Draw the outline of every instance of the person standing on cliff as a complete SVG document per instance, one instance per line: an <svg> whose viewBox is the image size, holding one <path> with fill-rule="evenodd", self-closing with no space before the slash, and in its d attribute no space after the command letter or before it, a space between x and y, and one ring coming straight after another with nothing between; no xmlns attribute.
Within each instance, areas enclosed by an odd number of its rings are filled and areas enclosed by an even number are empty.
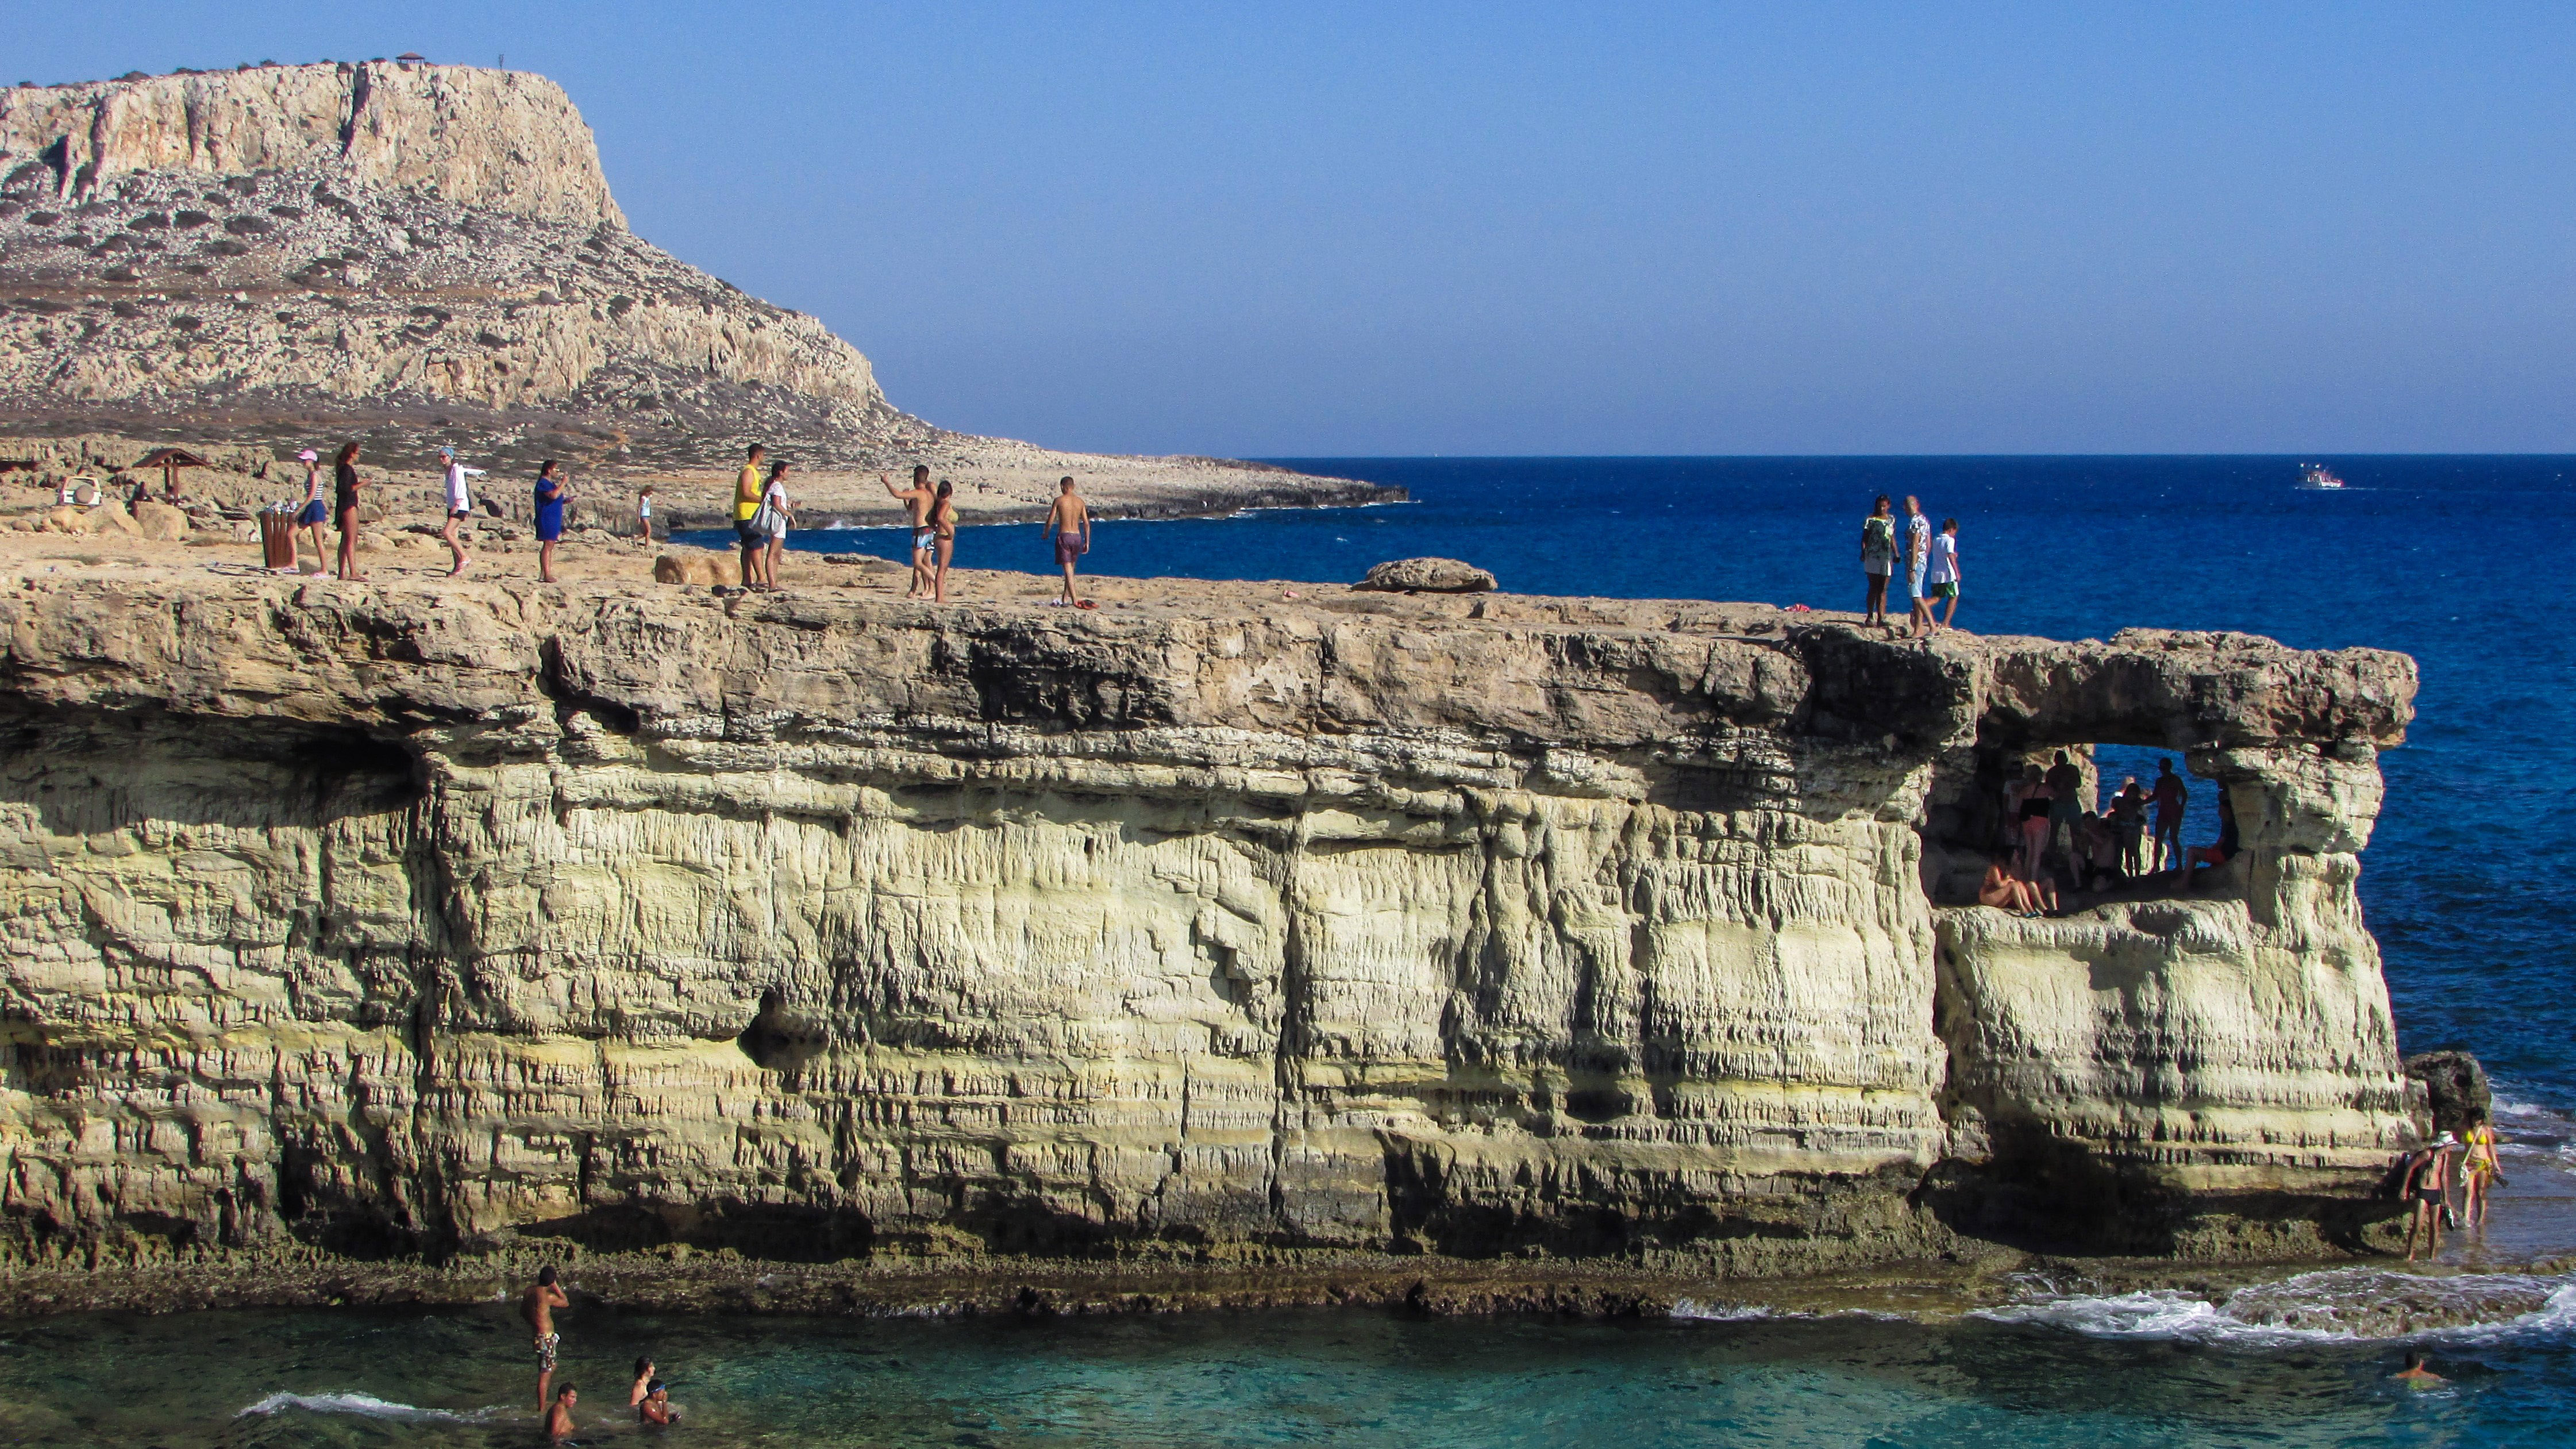
<svg viewBox="0 0 2576 1449"><path fill-rule="evenodd" d="M954 548L957 512L951 483L944 479L938 483L928 516L934 539L935 548L932 597L934 602L945 602L945 580L950 568Z"/></svg>
<svg viewBox="0 0 2576 1449"><path fill-rule="evenodd" d="M2122 787L2110 800L2106 812L2115 834L2121 872L2132 877L2145 873L2142 857L2148 796L2134 775L2125 777Z"/></svg>
<svg viewBox="0 0 2576 1449"><path fill-rule="evenodd" d="M2151 794L2154 811L2150 871L2183 870L2185 857L2180 839L2189 792L2168 758L2161 758L2158 763L2159 775Z"/></svg>
<svg viewBox="0 0 2576 1449"><path fill-rule="evenodd" d="M1896 537L1890 497L1879 494L1874 501L1872 513L1865 521L1861 541L1861 559L1867 584L1865 603L1864 627L1887 625L1886 599L1896 551Z"/></svg>
<svg viewBox="0 0 2576 1449"><path fill-rule="evenodd" d="M1076 591L1076 568L1079 557L1087 552L1090 545L1090 521L1085 502L1076 491L1074 479L1067 475L1060 479L1060 495L1051 505L1044 535L1053 539L1056 560L1062 572L1063 586L1060 596L1053 603L1062 606L1081 607Z"/></svg>
<svg viewBox="0 0 2576 1449"><path fill-rule="evenodd" d="M738 474L733 505L733 517L741 553L740 569L742 586L748 590L758 578L756 555L764 548L766 541L755 522L764 488L761 463L765 455L765 446L756 442L749 445L744 463Z"/></svg>
<svg viewBox="0 0 2576 1449"><path fill-rule="evenodd" d="M1916 495L1907 495L1905 499L1905 557L1911 605L1908 638L1927 636L1932 630L1931 603L1925 592L1933 529Z"/></svg>
<svg viewBox="0 0 2576 1449"><path fill-rule="evenodd" d="M1946 518L1931 544L1930 562L1926 572L1928 595L1924 605L1924 617L1928 630L1941 631L1952 627L1959 598L1961 577L1958 550L1958 524L1956 518ZM1943 614L1936 624L1931 617L1934 600L1947 601Z"/></svg>
<svg viewBox="0 0 2576 1449"><path fill-rule="evenodd" d="M880 480L891 496L906 506L910 530L912 574L911 585L904 597L911 599L924 597L933 591L937 532L928 524L929 509L937 497L929 482L929 468L925 465L917 465L912 469L911 487L898 490L886 475L880 473Z"/></svg>
<svg viewBox="0 0 2576 1449"><path fill-rule="evenodd" d="M361 479L355 466L360 450L360 444L351 440L339 450L334 464L335 486L334 514L340 537L338 552L338 577L344 581L364 581L366 576L356 569L356 555L359 521Z"/></svg>
<svg viewBox="0 0 2576 1449"><path fill-rule="evenodd" d="M328 515L328 505L323 498L319 455L314 449L304 449L295 456L306 466L307 499L295 516L293 526L309 530L319 571L324 566L323 561L328 557L323 538L323 525Z"/></svg>
<svg viewBox="0 0 2576 1449"><path fill-rule="evenodd" d="M762 563L762 586L771 591L778 590L778 568L793 517L791 504L784 481L791 467L786 461L780 461L772 465L762 499L762 507L758 515L765 541Z"/></svg>
<svg viewBox="0 0 2576 1449"><path fill-rule="evenodd" d="M552 1311L568 1306L568 1297L558 1282L557 1270L550 1264L540 1268L534 1284L523 1293L521 1311L532 1332L534 1348L539 1364L538 1400L541 1413L553 1402L550 1392L552 1377L557 1364L560 1336L553 1324Z"/></svg>
<svg viewBox="0 0 2576 1449"><path fill-rule="evenodd" d="M463 575L472 560L460 532L473 511L467 480L469 476L482 476L485 470L465 468L452 447L441 447L438 452L443 462L446 522L441 535L454 555L450 578Z"/></svg>
<svg viewBox="0 0 2576 1449"><path fill-rule="evenodd" d="M558 474L558 461L549 459L543 462L533 488L535 535L540 542L539 557L542 582L556 583L553 563L555 550L564 530L566 501L566 481Z"/></svg>
<svg viewBox="0 0 2576 1449"><path fill-rule="evenodd" d="M2081 768L2074 764L2067 751L2060 750L2044 775L2051 792L2047 850L2058 850L2061 831L2065 841L2062 858L2070 877L2080 877L2082 869L2081 824L2087 808Z"/></svg>
<svg viewBox="0 0 2576 1449"><path fill-rule="evenodd" d="M649 544L653 539L652 506L654 494L652 486L648 484L640 488L637 497L637 521L640 538Z"/></svg>

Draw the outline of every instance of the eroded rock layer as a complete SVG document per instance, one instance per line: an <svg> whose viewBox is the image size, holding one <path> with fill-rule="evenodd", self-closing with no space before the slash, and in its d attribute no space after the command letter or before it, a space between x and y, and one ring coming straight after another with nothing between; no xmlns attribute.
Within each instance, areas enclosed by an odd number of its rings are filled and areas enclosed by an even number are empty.
<svg viewBox="0 0 2576 1449"><path fill-rule="evenodd" d="M1248 612L1173 602L1082 617L1014 606L926 608L816 594L725 599L649 586L345 586L162 576L33 580L1 597L0 938L7 946L0 1219L21 1254L102 1243L442 1247L537 1231L607 1244L687 1240L814 1256L957 1241L1056 1251L1141 1240L1489 1252L1686 1246L1744 1271L1921 1253L1969 1232L2217 1254L2350 1238L2385 1160L2417 1131L2353 877L2377 801L2373 752L2402 736L2413 665L2374 650L2308 655L2238 636L2127 635L2107 646L1950 639L1910 648L1753 606L1351 596ZM2055 922L1953 904L1944 873L1978 840L1976 780L2007 752L2119 739L2181 747L2237 795L2248 853L2189 899L2130 899Z"/></svg>

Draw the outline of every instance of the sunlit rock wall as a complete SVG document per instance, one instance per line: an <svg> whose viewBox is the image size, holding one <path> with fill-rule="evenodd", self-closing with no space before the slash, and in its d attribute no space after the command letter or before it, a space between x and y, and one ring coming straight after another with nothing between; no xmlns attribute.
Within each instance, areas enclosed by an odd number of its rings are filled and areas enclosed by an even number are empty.
<svg viewBox="0 0 2576 1449"><path fill-rule="evenodd" d="M620 1245L677 1239L804 1255L981 1245L1055 1252L1133 1241L1491 1252L1685 1246L1745 1272L1905 1255L1971 1232L2053 1233L2219 1251L2218 1223L2321 1223L2412 1131L2375 958L2352 905L2351 870L2377 796L2366 748L2402 730L2414 677L2403 657L2168 636L2104 648L1986 640L1909 650L1749 606L1400 600L1056 616L1010 606L930 610L823 595L720 600L652 586L373 588L172 578L29 582L0 597L0 941L6 947L0 1217L20 1253L284 1243L432 1249L536 1232ZM2166 712L2253 801L2241 879L2192 899L2020 923L1930 893L1952 763L2082 725L2013 681L2037 657L2065 671L2135 666L2200 704ZM2096 1222L2046 1207L2077 1176ZM2313 697L2266 713L2273 686Z"/></svg>

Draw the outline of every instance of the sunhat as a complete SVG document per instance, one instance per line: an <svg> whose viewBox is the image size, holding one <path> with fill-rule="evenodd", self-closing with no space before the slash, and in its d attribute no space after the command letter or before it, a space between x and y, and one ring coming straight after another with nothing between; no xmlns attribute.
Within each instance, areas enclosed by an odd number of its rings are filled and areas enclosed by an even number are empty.
<svg viewBox="0 0 2576 1449"><path fill-rule="evenodd" d="M299 461L318 462L318 453L312 449L304 449L295 455Z"/></svg>

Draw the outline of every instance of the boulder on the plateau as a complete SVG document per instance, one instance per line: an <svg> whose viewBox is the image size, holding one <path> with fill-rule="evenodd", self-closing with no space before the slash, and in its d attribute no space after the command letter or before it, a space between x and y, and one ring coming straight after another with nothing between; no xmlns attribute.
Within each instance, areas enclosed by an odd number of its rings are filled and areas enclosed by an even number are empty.
<svg viewBox="0 0 2576 1449"><path fill-rule="evenodd" d="M186 539L193 526L186 511L172 505L148 500L133 505L132 518L135 530L144 538L162 541Z"/></svg>
<svg viewBox="0 0 2576 1449"><path fill-rule="evenodd" d="M1499 584L1491 572L1461 561L1430 556L1385 562L1373 567L1353 589L1386 592L1476 593L1494 591Z"/></svg>

